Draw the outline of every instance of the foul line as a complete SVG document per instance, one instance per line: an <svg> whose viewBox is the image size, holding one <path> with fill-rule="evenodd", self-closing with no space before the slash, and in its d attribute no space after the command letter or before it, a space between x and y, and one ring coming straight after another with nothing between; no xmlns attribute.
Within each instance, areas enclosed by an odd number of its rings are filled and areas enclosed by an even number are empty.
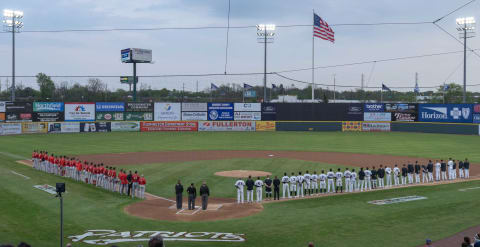
<svg viewBox="0 0 480 247"><path fill-rule="evenodd" d="M144 194L158 199L162 199L170 202L176 203L176 201L166 198L154 195L149 193L146 193Z"/></svg>
<svg viewBox="0 0 480 247"><path fill-rule="evenodd" d="M30 179L30 177L24 175L16 172L12 170L11 169L11 173L12 173L19 176L24 177L26 179Z"/></svg>
<svg viewBox="0 0 480 247"><path fill-rule="evenodd" d="M480 189L480 187L470 187L472 188L459 189L459 191L463 192L469 190Z"/></svg>
<svg viewBox="0 0 480 247"><path fill-rule="evenodd" d="M18 155L6 152L0 152L1 155L7 156L11 158L18 159L27 160L30 159L23 156Z"/></svg>

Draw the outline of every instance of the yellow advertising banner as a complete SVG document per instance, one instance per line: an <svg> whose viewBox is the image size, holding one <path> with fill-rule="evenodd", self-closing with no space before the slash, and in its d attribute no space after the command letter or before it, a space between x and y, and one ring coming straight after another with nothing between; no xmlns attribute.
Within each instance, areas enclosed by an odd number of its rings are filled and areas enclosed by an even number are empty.
<svg viewBox="0 0 480 247"><path fill-rule="evenodd" d="M26 134L33 133L47 133L48 127L48 123L40 122L29 122L27 123L22 123L22 133Z"/></svg>
<svg viewBox="0 0 480 247"><path fill-rule="evenodd" d="M276 131L275 121L257 121L256 124L256 131Z"/></svg>
<svg viewBox="0 0 480 247"><path fill-rule="evenodd" d="M343 132L352 131L350 132L362 131L362 122L360 121L345 121L343 122L342 123L342 130Z"/></svg>

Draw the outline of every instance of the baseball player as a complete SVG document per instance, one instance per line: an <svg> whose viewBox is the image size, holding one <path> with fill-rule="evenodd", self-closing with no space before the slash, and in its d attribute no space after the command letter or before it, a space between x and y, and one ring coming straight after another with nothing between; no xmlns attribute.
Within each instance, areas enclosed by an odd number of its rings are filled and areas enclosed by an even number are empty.
<svg viewBox="0 0 480 247"><path fill-rule="evenodd" d="M241 178L237 178L239 179L235 182L235 186L237 190L237 204L244 203L244 189L245 183Z"/></svg>
<svg viewBox="0 0 480 247"><path fill-rule="evenodd" d="M290 178L289 177L290 185L290 191L291 197L297 197L297 178L294 174L293 171Z"/></svg>
<svg viewBox="0 0 480 247"><path fill-rule="evenodd" d="M371 176L372 185L372 189L377 189L377 180L378 174L376 169L374 165L372 168L372 170L370 170L372 175Z"/></svg>
<svg viewBox="0 0 480 247"><path fill-rule="evenodd" d="M140 178L137 173L137 171L136 170L132 176L133 183L132 194L132 198L136 197L140 197L138 196L139 190L139 178Z"/></svg>
<svg viewBox="0 0 480 247"><path fill-rule="evenodd" d="M392 180L391 178L392 170L388 165L385 169L386 183L386 187L388 188L392 187Z"/></svg>
<svg viewBox="0 0 480 247"><path fill-rule="evenodd" d="M453 163L452 158L449 158L448 163L447 161L448 173L448 179L451 180L454 178L453 173Z"/></svg>
<svg viewBox="0 0 480 247"><path fill-rule="evenodd" d="M457 165L455 161L453 159L452 162L453 160L452 171L453 179L456 179L457 177Z"/></svg>
<svg viewBox="0 0 480 247"><path fill-rule="evenodd" d="M304 187L305 185L304 191L305 195L310 195L310 197L312 193L311 192L311 174L310 176L308 169L304 175L303 174L304 178Z"/></svg>
<svg viewBox="0 0 480 247"><path fill-rule="evenodd" d="M416 184L420 183L420 172L421 168L419 164L418 165L418 161L415 161L414 169L415 175L415 183L418 183Z"/></svg>
<svg viewBox="0 0 480 247"><path fill-rule="evenodd" d="M464 164L464 178L468 179L469 177L469 170L470 164L467 158L465 158L465 160L463 164Z"/></svg>
<svg viewBox="0 0 480 247"><path fill-rule="evenodd" d="M305 179L301 172L300 171L297 177L297 193L298 197L304 197L304 185Z"/></svg>
<svg viewBox="0 0 480 247"><path fill-rule="evenodd" d="M402 185L406 185L407 182L408 170L405 164L404 163L401 171L402 179Z"/></svg>
<svg viewBox="0 0 480 247"><path fill-rule="evenodd" d="M257 177L257 179L254 184L254 185L256 188L256 195L257 197L256 202L259 203L262 201L263 189L263 185L264 185L263 181L259 178L261 177Z"/></svg>
<svg viewBox="0 0 480 247"><path fill-rule="evenodd" d="M459 160L457 160L459 169L459 178L464 178L464 166L463 161Z"/></svg>
<svg viewBox="0 0 480 247"><path fill-rule="evenodd" d="M394 184L395 186L399 186L400 182L399 180L400 176L401 172L400 174L400 169L396 163L393 170L394 176Z"/></svg>
<svg viewBox="0 0 480 247"><path fill-rule="evenodd" d="M378 176L378 184L380 188L384 188L384 184L385 170L383 167L383 165L380 165L380 167L377 172Z"/></svg>
<svg viewBox="0 0 480 247"><path fill-rule="evenodd" d="M335 178L336 184L335 193L338 193L338 189L340 188L342 194L343 192L343 183L342 179L343 177L343 173L342 173L340 168L338 168L337 173L336 171Z"/></svg>
<svg viewBox="0 0 480 247"><path fill-rule="evenodd" d="M141 199L145 199L145 193L144 195L146 186L146 180L143 174L142 174L138 181L139 185L139 196Z"/></svg>
<svg viewBox="0 0 480 247"><path fill-rule="evenodd" d="M359 172L358 176L359 174L359 179L357 188L357 192L359 189L362 193L363 192L365 179L365 172L362 166L362 169L361 167Z"/></svg>
<svg viewBox="0 0 480 247"><path fill-rule="evenodd" d="M350 185L351 171L350 173L349 168L346 168L346 169L343 175L345 178L345 191L348 192L352 192L354 191L350 191Z"/></svg>
<svg viewBox="0 0 480 247"><path fill-rule="evenodd" d="M334 190L335 192L335 186L334 182L335 174L332 170L331 168L327 174L328 187L327 192L328 193L333 193Z"/></svg>
<svg viewBox="0 0 480 247"><path fill-rule="evenodd" d="M316 171L314 171L314 175L313 173L311 177L312 183L311 181L311 186L312 194L313 192L316 196L318 193L318 176Z"/></svg>
<svg viewBox="0 0 480 247"><path fill-rule="evenodd" d="M446 176L447 170L447 165L442 159L441 161L441 180L447 180L447 174Z"/></svg>
<svg viewBox="0 0 480 247"><path fill-rule="evenodd" d="M441 179L441 163L437 160L436 159L435 168L436 174L435 179L436 177L436 181L440 181Z"/></svg>
<svg viewBox="0 0 480 247"><path fill-rule="evenodd" d="M430 159L428 164L427 164L428 180L429 182L433 182L434 178L433 180L433 171L434 167L432 162Z"/></svg>
<svg viewBox="0 0 480 247"><path fill-rule="evenodd" d="M268 174L266 178L264 181L265 188L265 192L267 200L271 200L272 198L272 185L273 181Z"/></svg>
<svg viewBox="0 0 480 247"><path fill-rule="evenodd" d="M33 166L31 166L35 169L37 169L36 157L37 155L35 149L32 154L32 162Z"/></svg>
<svg viewBox="0 0 480 247"><path fill-rule="evenodd" d="M370 190L372 189L372 185L371 180L372 173L367 166L364 172L365 174L365 190L368 191L366 190Z"/></svg>
<svg viewBox="0 0 480 247"><path fill-rule="evenodd" d="M414 167L412 163L411 165L410 161L407 166L408 176L408 182L409 184L413 184L413 180L414 174L413 176L415 169L414 171Z"/></svg>
<svg viewBox="0 0 480 247"><path fill-rule="evenodd" d="M247 190L247 203L253 203L253 192L254 182L251 177L252 176L249 176L246 182Z"/></svg>
<svg viewBox="0 0 480 247"><path fill-rule="evenodd" d="M356 189L356 179L357 175L355 171L355 169L351 169L353 170L350 173L351 177L350 178L350 186L349 184L350 188L349 191L352 192L354 192Z"/></svg>
<svg viewBox="0 0 480 247"><path fill-rule="evenodd" d="M427 166L423 165L422 166L422 183L428 183L428 171Z"/></svg>
<svg viewBox="0 0 480 247"><path fill-rule="evenodd" d="M284 175L281 180L282 184L282 186L283 194L282 199L285 199L285 194L287 194L289 199L290 197L291 199L291 196L289 188L289 183L290 179L287 175L286 171L284 174Z"/></svg>
<svg viewBox="0 0 480 247"><path fill-rule="evenodd" d="M319 183L320 193L326 193L327 189L326 180L327 180L327 176L324 171L325 170L322 170L320 175L319 176Z"/></svg>

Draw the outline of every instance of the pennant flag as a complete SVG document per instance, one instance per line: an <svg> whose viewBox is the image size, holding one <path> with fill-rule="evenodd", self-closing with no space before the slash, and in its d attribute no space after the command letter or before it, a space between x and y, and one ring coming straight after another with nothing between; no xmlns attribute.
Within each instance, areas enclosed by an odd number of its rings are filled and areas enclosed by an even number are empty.
<svg viewBox="0 0 480 247"><path fill-rule="evenodd" d="M248 89L247 90L252 88L254 87L245 83L243 85L244 89Z"/></svg>
<svg viewBox="0 0 480 247"><path fill-rule="evenodd" d="M386 86L386 85L382 83L382 90L389 91L391 91L391 89Z"/></svg>
<svg viewBox="0 0 480 247"><path fill-rule="evenodd" d="M218 89L218 88L215 84L211 83L211 90L214 91Z"/></svg>
<svg viewBox="0 0 480 247"><path fill-rule="evenodd" d="M418 82L416 82L414 90L415 93L419 93L420 91L418 84Z"/></svg>
<svg viewBox="0 0 480 247"><path fill-rule="evenodd" d="M445 84L443 89L444 91L448 91L450 87L448 84Z"/></svg>
<svg viewBox="0 0 480 247"><path fill-rule="evenodd" d="M272 89L276 89L277 88L276 84L273 84L272 82Z"/></svg>
<svg viewBox="0 0 480 247"><path fill-rule="evenodd" d="M313 36L316 37L320 38L324 40L330 41L333 43L335 42L334 33L333 29L329 26L327 22L326 22L320 17L316 14L314 12L314 19Z"/></svg>

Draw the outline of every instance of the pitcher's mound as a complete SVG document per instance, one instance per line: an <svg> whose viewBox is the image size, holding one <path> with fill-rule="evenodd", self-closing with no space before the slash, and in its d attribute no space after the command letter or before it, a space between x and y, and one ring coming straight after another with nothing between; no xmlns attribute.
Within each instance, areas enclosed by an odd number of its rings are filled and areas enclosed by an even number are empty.
<svg viewBox="0 0 480 247"><path fill-rule="evenodd" d="M216 172L215 175L219 176L228 177L243 178L247 178L248 176L257 177L263 177L269 175L271 175L271 173L263 171L245 170L233 170L229 171L224 171Z"/></svg>

